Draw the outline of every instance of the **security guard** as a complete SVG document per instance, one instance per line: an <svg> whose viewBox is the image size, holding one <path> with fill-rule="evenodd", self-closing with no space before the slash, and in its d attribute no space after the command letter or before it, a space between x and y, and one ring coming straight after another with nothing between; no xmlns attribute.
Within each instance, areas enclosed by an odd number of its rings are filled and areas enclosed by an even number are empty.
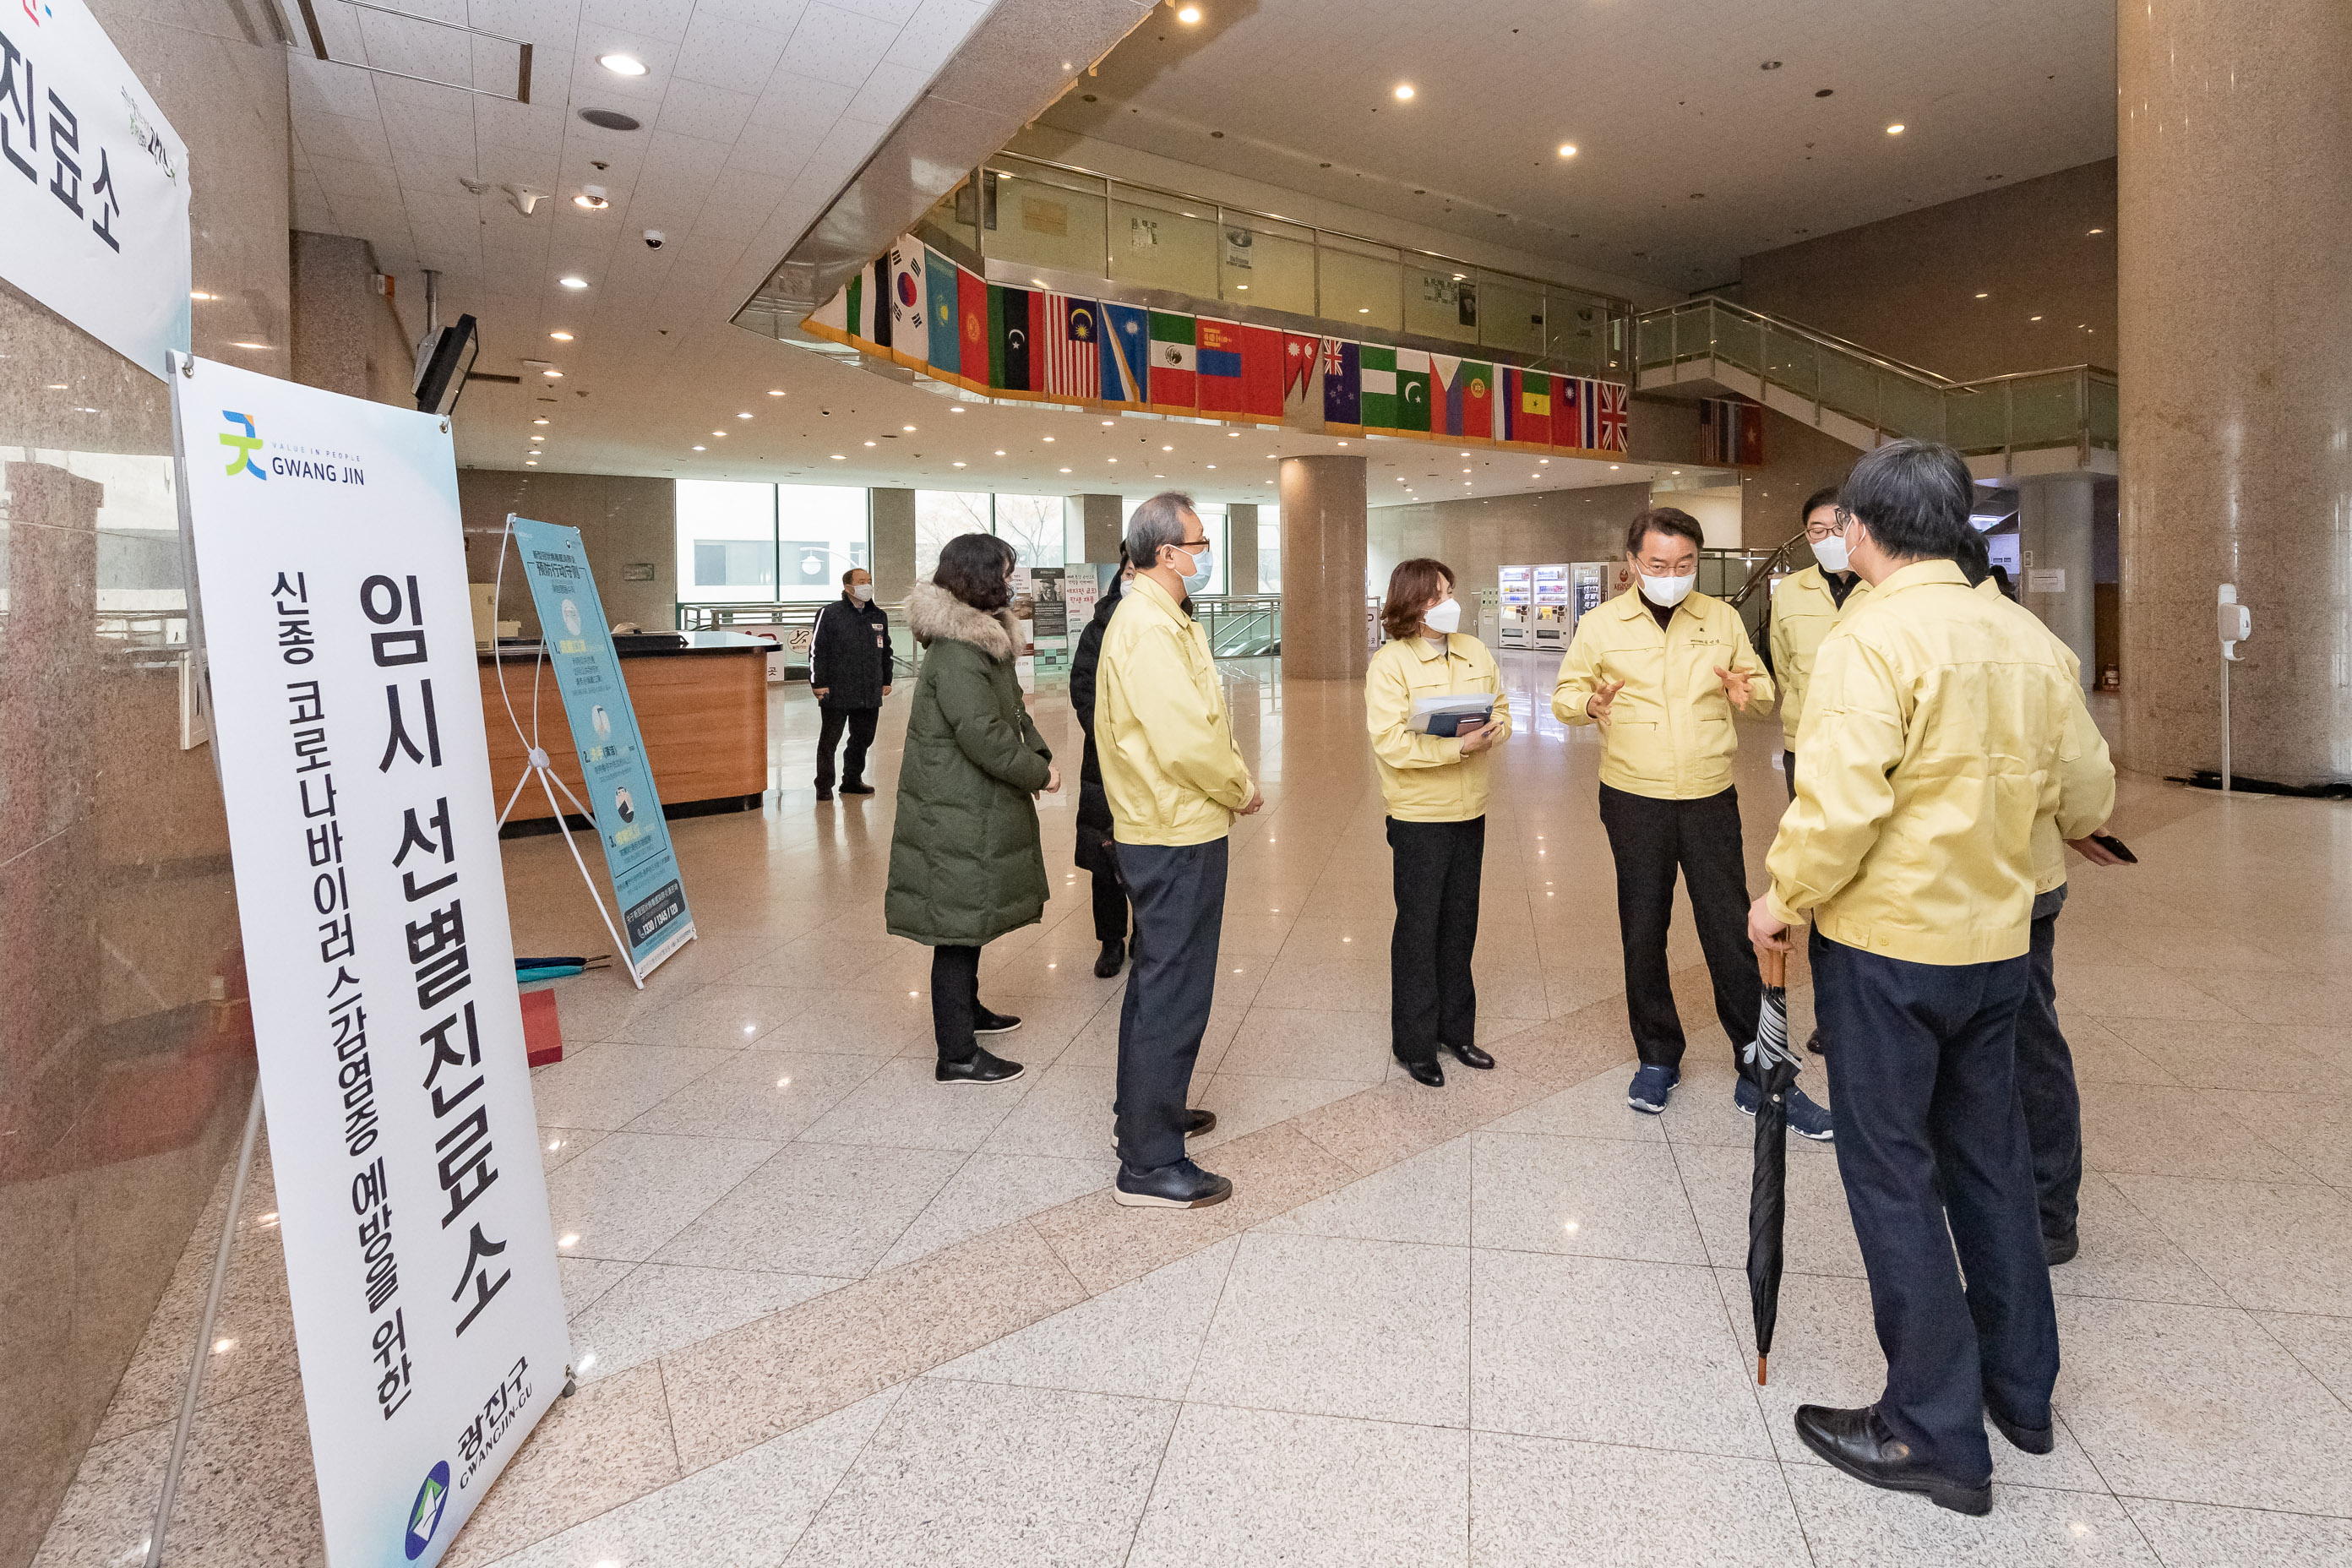
<svg viewBox="0 0 2352 1568"><path fill-rule="evenodd" d="M1671 989L1666 947L1677 869L1685 882L1720 1020L1737 1049L1754 1037L1763 995L1760 976L1743 928L1748 899L1739 809L1732 780L1736 712L1769 713L1774 684L1757 658L1738 612L1721 599L1694 592L1702 532L1696 521L1677 509L1643 510L1628 526L1627 549L1636 585L1581 616L1558 677L1552 709L1564 724L1601 726L1600 812L1614 858L1628 1005L1640 1065L1627 1093L1634 1111L1661 1114L1678 1079L1685 1041ZM1816 1141L1831 1137L1829 1113L1799 1091L1791 1099L1790 1127ZM1735 1092L1738 1107L1752 1115L1758 1089L1743 1075Z"/></svg>
<svg viewBox="0 0 2352 1568"><path fill-rule="evenodd" d="M1806 501L1801 514L1815 563L1783 579L1773 591L1770 603L1769 639L1773 670L1779 687L1786 784L1793 800L1797 768L1796 742L1809 679L1818 647L1847 606L1867 597L1869 587L1850 568L1843 538L1834 525L1838 490L1833 487L1816 491Z"/></svg>
<svg viewBox="0 0 2352 1568"><path fill-rule="evenodd" d="M1973 1514L1991 1507L1986 1415L2021 1449L2047 1454L2055 1446L2050 1401L2060 1358L2054 1310L2040 1237L2027 1132L2014 1073L2017 1014L2027 994L2037 820L2072 821L2112 780L2069 717L2081 697L2050 637L1970 590L1961 568L1972 479L1951 447L1905 439L1864 456L1841 492L1848 559L1875 592L1822 642L1801 739L1807 763L1768 859L1772 886L1749 911L1748 934L1760 946L1785 948L1788 927L1810 919L1811 969L1826 1035L1840 1172L1868 1279L1888 1379L1876 1404L1853 1410L1801 1405L1794 1422L1808 1447L1849 1476Z"/></svg>

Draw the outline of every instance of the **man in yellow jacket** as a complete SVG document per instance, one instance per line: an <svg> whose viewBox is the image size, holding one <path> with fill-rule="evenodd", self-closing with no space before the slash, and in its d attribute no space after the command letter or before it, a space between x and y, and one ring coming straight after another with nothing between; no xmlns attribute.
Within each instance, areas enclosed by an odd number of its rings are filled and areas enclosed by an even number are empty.
<svg viewBox="0 0 2352 1568"><path fill-rule="evenodd" d="M1662 1114L1679 1078L1685 1040L1673 995L1666 948L1677 871L1685 881L1713 986L1717 1013L1737 1053L1755 1035L1762 999L1761 978L1744 931L1748 900L1740 816L1732 773L1737 713L1769 714L1776 689L1756 657L1738 612L1721 599L1694 592L1702 532L1689 514L1667 507L1643 511L1629 525L1627 547L1636 585L1582 616L1558 676L1551 707L1564 724L1601 726L1600 811L1614 859L1628 1008L1640 1065L1627 1092L1632 1110ZM1798 1091L1790 1106L1790 1128L1818 1141L1832 1135L1828 1111ZM1743 1074L1735 1091L1739 1110L1754 1114L1758 1088Z"/></svg>
<svg viewBox="0 0 2352 1568"><path fill-rule="evenodd" d="M1979 1515L1991 1507L1986 1417L2026 1452L2051 1452L2058 1337L2015 1068L2017 1014L2027 994L2037 821L2076 822L2100 783L2068 719L2080 696L2050 637L1969 589L1961 567L1973 480L1951 448L1906 439L1864 456L1842 491L1848 557L1874 592L1822 642L1799 742L1806 765L1768 859L1772 887L1751 909L1748 931L1759 946L1786 947L1788 927L1810 919L1811 967L1826 1038L1841 1175L1869 1282L1888 1378L1877 1403L1856 1410L1801 1405L1794 1419L1801 1438L1828 1463L1872 1485L1925 1493L1940 1506Z"/></svg>
<svg viewBox="0 0 2352 1568"><path fill-rule="evenodd" d="M1801 514L1815 563L1780 580L1770 599L1769 641L1780 700L1785 781L1793 800L1798 760L1795 746L1811 672L1819 647L1846 608L1866 598L1870 586L1850 569L1843 540L1835 522L1837 490L1832 486L1807 498Z"/></svg>
<svg viewBox="0 0 2352 1568"><path fill-rule="evenodd" d="M1135 911L1135 957L1121 1010L1116 1108L1119 1167L1113 1195L1122 1205L1193 1208L1222 1202L1231 1194L1231 1182L1203 1171L1184 1155L1184 1141L1214 1126L1213 1113L1186 1108L1192 1073L1213 1004L1228 866L1228 833L1234 816L1256 813L1264 803L1234 742L1226 704L1205 634L1184 608L1190 594L1205 587L1213 572L1213 550L1189 497L1171 492L1152 497L1136 509L1126 537L1126 558L1138 568L1104 634L1097 675L1095 740L1112 816L1114 852Z"/></svg>

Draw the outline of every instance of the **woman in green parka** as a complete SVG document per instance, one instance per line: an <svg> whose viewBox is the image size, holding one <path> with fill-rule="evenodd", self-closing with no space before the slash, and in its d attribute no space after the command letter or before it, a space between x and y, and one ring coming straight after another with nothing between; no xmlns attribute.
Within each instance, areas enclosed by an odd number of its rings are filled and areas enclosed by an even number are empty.
<svg viewBox="0 0 2352 1568"><path fill-rule="evenodd" d="M952 538L942 549L932 583L917 584L905 602L909 627L926 650L913 698L901 766L885 913L889 932L932 947L931 999L938 1058L935 1077L941 1083L992 1084L1018 1079L1025 1068L981 1047L977 1037L1010 1033L1021 1021L982 1006L977 996L981 948L995 937L1041 920L1048 891L1034 798L1060 789L1060 775L1023 701L1014 663L1022 635L1009 608L1014 554L991 535L973 533Z"/></svg>

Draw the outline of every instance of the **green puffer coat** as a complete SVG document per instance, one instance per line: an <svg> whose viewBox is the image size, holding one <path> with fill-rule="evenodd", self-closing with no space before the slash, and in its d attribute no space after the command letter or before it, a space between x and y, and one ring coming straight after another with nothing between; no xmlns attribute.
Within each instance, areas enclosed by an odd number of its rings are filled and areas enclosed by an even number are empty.
<svg viewBox="0 0 2352 1568"><path fill-rule="evenodd" d="M977 945L1041 919L1048 889L1033 795L1047 784L1050 754L1023 701L1014 666L1018 622L975 609L933 584L919 584L905 601L910 630L927 649L914 694L901 766L885 912L888 931L927 945Z"/></svg>

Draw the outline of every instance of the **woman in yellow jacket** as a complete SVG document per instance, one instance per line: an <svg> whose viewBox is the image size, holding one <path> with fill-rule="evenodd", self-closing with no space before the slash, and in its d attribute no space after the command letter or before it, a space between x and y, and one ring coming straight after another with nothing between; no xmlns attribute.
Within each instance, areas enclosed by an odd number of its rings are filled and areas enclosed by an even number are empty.
<svg viewBox="0 0 2352 1568"><path fill-rule="evenodd" d="M1423 557L1401 563L1392 573L1381 616L1389 640L1372 658L1366 679L1367 720L1387 807L1387 837L1392 850L1396 915L1391 942L1391 1041L1393 1053L1415 1081L1436 1089L1445 1081L1436 1054L1441 1044L1466 1067L1489 1069L1495 1058L1475 1045L1475 991L1471 969L1478 920L1489 754L1510 733L1510 717L1493 658L1479 638L1457 633L1461 614L1449 567ZM1414 726L1416 700L1475 693L1494 699L1490 721L1463 724L1452 736Z"/></svg>

